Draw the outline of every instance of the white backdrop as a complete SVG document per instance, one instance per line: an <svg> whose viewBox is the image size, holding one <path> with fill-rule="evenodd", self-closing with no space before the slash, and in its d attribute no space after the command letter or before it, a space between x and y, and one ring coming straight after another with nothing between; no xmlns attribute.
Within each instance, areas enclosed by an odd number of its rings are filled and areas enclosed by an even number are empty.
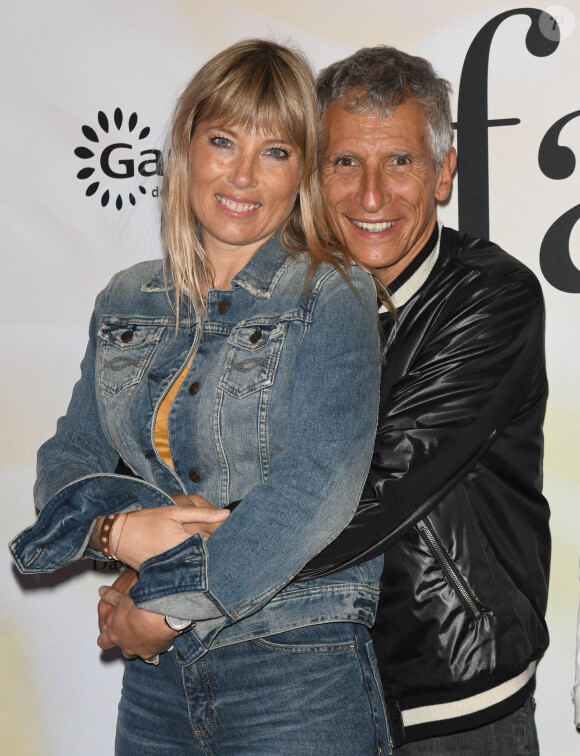
<svg viewBox="0 0 580 756"><path fill-rule="evenodd" d="M56 419L65 410L84 349L94 297L116 270L160 254L157 229L159 176L139 174L139 166L161 146L175 97L199 65L222 48L243 37L260 36L301 45L317 69L364 46L387 43L426 57L454 86L454 109L464 60L474 37L491 19L524 3L462 0L407 0L404 4L390 0L240 0L209 3L192 0L26 0L3 0L0 36L1 160L0 206L3 283L0 304L2 439L0 470L2 543L33 521L32 489L36 448L53 433ZM549 6L561 25L561 42L551 54L536 58L524 45L531 19L520 13L505 19L494 34L489 56L488 102L490 119L520 119L517 124L489 128L489 236L528 264L541 278L547 302L547 346L551 394L546 424L545 491L551 503L554 546L548 619L552 644L539 669L537 697L540 739L544 755L571 756L580 750L570 699L574 671L580 517L576 503L580 494L577 383L580 361L578 329L579 293L562 292L540 268L540 244L552 223L579 203L580 167L557 179L543 174L537 156L543 136L556 121L580 109L580 1L568 0L565 6ZM2 753L15 755L86 756L111 754L122 663L114 654L101 654L95 643L97 587L115 575L93 570L91 562L54 577L19 578L5 548L0 553L4 599L0 609L0 669ZM580 290L580 226L578 222L570 234L568 283ZM562 129L559 140L580 158L580 118L574 117ZM449 226L458 225L458 189L440 215ZM93 167L91 177L77 178L79 171ZM524 7L545 8L545 4L530 2Z"/></svg>

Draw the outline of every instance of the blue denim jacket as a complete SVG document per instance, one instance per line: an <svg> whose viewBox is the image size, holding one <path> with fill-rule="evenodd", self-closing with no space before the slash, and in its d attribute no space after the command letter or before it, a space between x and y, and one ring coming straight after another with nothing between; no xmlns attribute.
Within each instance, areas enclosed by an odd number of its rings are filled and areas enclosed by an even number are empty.
<svg viewBox="0 0 580 756"><path fill-rule="evenodd" d="M190 663L210 648L307 625L336 621L373 623L382 558L335 575L305 583L290 582L306 563L336 537L354 513L370 461L376 427L380 367L374 284L368 275L355 267L349 274L352 289L331 265L320 265L307 289L308 258L289 256L275 236L266 242L233 280L231 290L209 290L205 318L186 313L177 327L159 261L144 262L117 274L97 299L91 323L89 344L66 416L59 420L56 435L40 448L35 498L40 514L35 524L18 535L9 547L21 572L50 572L84 556L101 557L87 550L89 536L99 515L173 503L169 495L195 492L221 508L240 498L240 504L207 542L199 535L143 563L131 597L144 609L198 621L193 630L176 640L181 663ZM162 399L195 350L195 358L171 408L168 427L174 471L160 457L153 441L154 418ZM120 456L140 480L113 473Z"/></svg>

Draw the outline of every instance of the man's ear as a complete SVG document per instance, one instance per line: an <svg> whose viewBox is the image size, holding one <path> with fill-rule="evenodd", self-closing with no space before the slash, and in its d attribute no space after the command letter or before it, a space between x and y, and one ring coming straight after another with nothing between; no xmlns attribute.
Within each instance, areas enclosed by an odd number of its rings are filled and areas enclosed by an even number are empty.
<svg viewBox="0 0 580 756"><path fill-rule="evenodd" d="M453 146L444 157L441 168L438 175L437 175L434 194L436 199L440 202L445 202L448 198L450 194L452 185L453 175L455 171L457 163L457 156L455 148Z"/></svg>

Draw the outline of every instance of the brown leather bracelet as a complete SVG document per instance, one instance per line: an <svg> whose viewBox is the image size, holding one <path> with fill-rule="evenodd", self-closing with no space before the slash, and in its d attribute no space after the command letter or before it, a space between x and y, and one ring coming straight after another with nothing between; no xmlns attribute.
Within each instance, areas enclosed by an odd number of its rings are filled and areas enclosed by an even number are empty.
<svg viewBox="0 0 580 756"><path fill-rule="evenodd" d="M112 530L116 520L122 513L116 513L105 516L99 532L99 547L103 555L109 559L113 559L110 541Z"/></svg>
<svg viewBox="0 0 580 756"><path fill-rule="evenodd" d="M111 530L109 531L110 545L111 556L113 560L118 560L118 550L120 545L121 539L123 532L129 513L130 512L120 513L124 514L124 518L119 535L117 541L116 548L113 548L113 532L114 528L117 523L116 520L111 526Z"/></svg>

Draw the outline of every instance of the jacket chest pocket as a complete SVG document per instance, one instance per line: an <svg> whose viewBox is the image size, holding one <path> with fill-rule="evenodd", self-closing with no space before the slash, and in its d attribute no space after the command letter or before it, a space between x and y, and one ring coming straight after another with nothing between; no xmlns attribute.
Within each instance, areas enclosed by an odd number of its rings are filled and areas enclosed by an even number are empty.
<svg viewBox="0 0 580 756"><path fill-rule="evenodd" d="M124 390L140 381L149 363L165 329L163 325L144 324L114 319L109 319L101 323L98 334L99 338L98 377L99 386L109 395L115 396Z"/></svg>
<svg viewBox="0 0 580 756"><path fill-rule="evenodd" d="M265 325L245 325L235 328L229 336L227 357L218 382L218 387L234 397L240 398L273 384L286 331L286 324L278 323Z"/></svg>

